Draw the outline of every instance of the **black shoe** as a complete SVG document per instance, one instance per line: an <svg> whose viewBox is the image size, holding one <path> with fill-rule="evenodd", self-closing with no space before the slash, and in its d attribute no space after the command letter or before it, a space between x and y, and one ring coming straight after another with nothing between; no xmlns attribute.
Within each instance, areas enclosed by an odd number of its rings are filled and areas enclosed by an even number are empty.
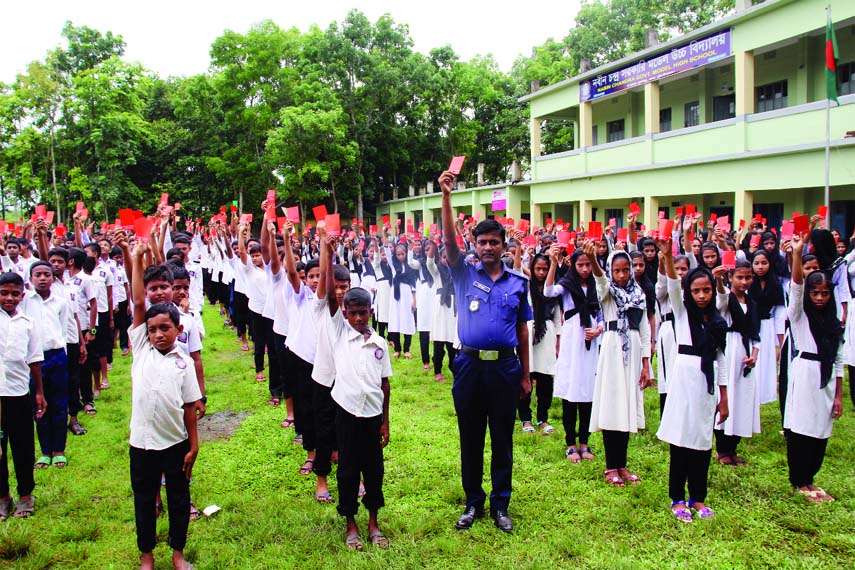
<svg viewBox="0 0 855 570"><path fill-rule="evenodd" d="M511 532L513 529L513 523L507 511L503 510L497 510L492 515L496 527L504 532Z"/></svg>
<svg viewBox="0 0 855 570"><path fill-rule="evenodd" d="M476 519L484 517L484 512L483 507L468 506L455 524L456 528L460 530L467 530L471 528Z"/></svg>

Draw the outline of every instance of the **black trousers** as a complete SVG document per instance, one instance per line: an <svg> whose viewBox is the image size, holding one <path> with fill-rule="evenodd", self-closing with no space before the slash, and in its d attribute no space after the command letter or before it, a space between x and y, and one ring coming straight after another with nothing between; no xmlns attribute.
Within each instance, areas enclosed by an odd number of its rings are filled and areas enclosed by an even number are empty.
<svg viewBox="0 0 855 570"><path fill-rule="evenodd" d="M576 444L577 434L576 428L577 414L579 419L578 438L580 445L587 445L590 434L590 419L592 411L592 402L570 402L562 399L563 415L563 425L565 432L565 442L567 446L573 446Z"/></svg>
<svg viewBox="0 0 855 570"><path fill-rule="evenodd" d="M131 324L131 320L128 314L129 301L126 300L118 303L118 309L114 315L114 324L118 334L119 345L122 350L128 349L129 343L128 330Z"/></svg>
<svg viewBox="0 0 855 570"><path fill-rule="evenodd" d="M389 332L388 337L389 341L393 342L395 348L395 352L401 352L401 333L397 332ZM412 335L404 334L403 352L410 352L411 345L412 339Z"/></svg>
<svg viewBox="0 0 855 570"><path fill-rule="evenodd" d="M291 363L296 386L296 390L293 397L295 429L297 433L302 434L304 451L314 451L316 446L316 437L313 405L314 401L314 387L318 385L311 377L313 368L312 364L305 361L297 355L292 353Z"/></svg>
<svg viewBox="0 0 855 570"><path fill-rule="evenodd" d="M286 345L286 337L273 332L273 342L276 355L279 372L280 397L285 399L293 397L295 390L295 385L293 375L291 368L291 360L292 356L290 351Z"/></svg>
<svg viewBox="0 0 855 570"><path fill-rule="evenodd" d="M336 422L336 405L332 398L331 393L332 388L325 386L313 381L313 404L315 435L315 444L316 452L312 471L319 476L327 476L331 471L331 454L337 447Z"/></svg>
<svg viewBox="0 0 855 570"><path fill-rule="evenodd" d="M375 327L379 335L384 338L387 338L387 333L388 323L384 322L377 321Z"/></svg>
<svg viewBox="0 0 855 570"><path fill-rule="evenodd" d="M113 330L109 327L110 316L108 312L98 313L98 324L97 331L94 343L98 357L106 357L109 363L112 361L114 334Z"/></svg>
<svg viewBox="0 0 855 570"><path fill-rule="evenodd" d="M87 357L81 369L80 390L80 395L84 404L89 403L94 403L94 394L93 390L100 385L100 363L97 352L96 344L94 340L86 344ZM93 373L96 373L95 378L93 378Z"/></svg>
<svg viewBox="0 0 855 570"><path fill-rule="evenodd" d="M779 370L779 394L778 399L781 418L781 424L783 427L787 396L788 390L788 375L790 344L790 338L786 337L780 349ZM852 377L850 373L850 379Z"/></svg>
<svg viewBox="0 0 855 570"><path fill-rule="evenodd" d="M661 423L662 416L664 413L664 409L667 398L667 393L661 393L659 394L659 398L660 406L659 404L660 414L660 421Z"/></svg>
<svg viewBox="0 0 855 570"><path fill-rule="evenodd" d="M79 363L80 355L80 343L66 344L68 368L68 411L70 416L75 417L82 409L82 403L80 394L81 382L81 364Z"/></svg>
<svg viewBox="0 0 855 570"><path fill-rule="evenodd" d="M606 467L608 470L625 468L627 461L627 453L629 437L629 432L602 430L603 444L606 457Z"/></svg>
<svg viewBox="0 0 855 570"><path fill-rule="evenodd" d="M250 319L250 312L248 306L248 297L243 293L234 290L233 309L233 322L237 328L237 335L242 336L246 334Z"/></svg>
<svg viewBox="0 0 855 570"><path fill-rule="evenodd" d="M680 501L685 500L685 489L688 482L689 499L698 502L706 502L708 473L711 455L711 450L694 450L670 444L669 490L669 495L672 501Z"/></svg>
<svg viewBox="0 0 855 570"><path fill-rule="evenodd" d="M264 359L266 351L269 366L268 377L269 390L272 397L281 397L283 389L278 360L274 344L273 329L273 320L252 311L253 324L255 333L254 340L254 357L255 369L257 373L264 371Z"/></svg>
<svg viewBox="0 0 855 570"><path fill-rule="evenodd" d="M364 484L365 492L362 501L364 506L371 512L375 512L385 505L382 487L384 475L384 462L379 433L383 415L367 418L355 417L336 404L335 421L335 428L339 445L339 461L336 476L339 494L338 512L341 516L352 517L357 514L360 475Z"/></svg>
<svg viewBox="0 0 855 570"><path fill-rule="evenodd" d="M789 471L789 479L792 486L797 488L812 485L815 476L819 471L823 463L828 441L828 439L820 439L795 433L787 429L786 435L787 447L787 456Z"/></svg>
<svg viewBox="0 0 855 570"><path fill-rule="evenodd" d="M168 544L174 550L182 552L185 546L190 517L190 500L189 483L183 471L184 456L191 450L189 440L185 440L164 450L146 450L130 447L130 468L131 484L134 496L137 542L139 551L145 553L152 552L156 543L156 500L160 492L162 473L165 477L169 522L169 533Z"/></svg>
<svg viewBox="0 0 855 570"><path fill-rule="evenodd" d="M714 433L716 444L716 450L719 456L736 457L737 453L737 446L741 440L741 436L726 435L724 431L716 429Z"/></svg>
<svg viewBox="0 0 855 570"><path fill-rule="evenodd" d="M29 393L21 396L0 396L0 428L3 434L0 444L0 450L3 454L0 458L0 497L5 497L9 495L9 475L7 447L10 447L16 475L18 496L28 496L32 494L35 484L33 472L35 460L33 418L31 399Z"/></svg>
<svg viewBox="0 0 855 570"><path fill-rule="evenodd" d="M446 351L448 352L449 366L454 359L457 352L452 343L448 342L434 341L434 349L433 358L434 374L441 374L442 370L443 362Z"/></svg>
<svg viewBox="0 0 855 570"><path fill-rule="evenodd" d="M543 423L548 421L548 413L553 397L554 381L553 376L540 373L530 373L531 380L535 388L537 399L537 423ZM531 422L532 417L531 408L531 393L524 399L519 400L518 409L519 417L522 422Z"/></svg>
<svg viewBox="0 0 855 570"><path fill-rule="evenodd" d="M459 428L461 451L461 472L467 507L483 507L486 495L482 487L485 437L489 425L492 452L490 469L492 485L490 500L490 511L507 510L511 495L513 459L513 434L522 373L522 368L517 356L491 361L482 361L459 351L451 365L454 378L452 392Z"/></svg>
<svg viewBox="0 0 855 570"><path fill-rule="evenodd" d="M422 362L425 366L430 363L430 331L419 331L419 337L420 349Z"/></svg>

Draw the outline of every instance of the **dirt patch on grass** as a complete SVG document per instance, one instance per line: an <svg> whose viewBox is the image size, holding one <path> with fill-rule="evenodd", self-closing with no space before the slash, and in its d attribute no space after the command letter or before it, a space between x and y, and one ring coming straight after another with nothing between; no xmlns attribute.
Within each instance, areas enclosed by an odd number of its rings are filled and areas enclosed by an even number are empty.
<svg viewBox="0 0 855 570"><path fill-rule="evenodd" d="M248 412L238 412L228 410L207 415L199 421L197 425L198 436L200 442L213 441L230 437L240 426L243 420L250 415Z"/></svg>

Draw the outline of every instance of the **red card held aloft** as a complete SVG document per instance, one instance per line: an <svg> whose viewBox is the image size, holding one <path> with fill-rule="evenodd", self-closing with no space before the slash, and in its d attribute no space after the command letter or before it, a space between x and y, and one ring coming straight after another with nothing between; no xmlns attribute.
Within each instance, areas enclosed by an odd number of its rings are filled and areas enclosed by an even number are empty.
<svg viewBox="0 0 855 570"><path fill-rule="evenodd" d="M369 225L369 233L374 234L378 233L378 229L377 225Z"/></svg>
<svg viewBox="0 0 855 570"><path fill-rule="evenodd" d="M617 219L615 218L610 218L608 223L608 227L613 228L615 228L617 225Z"/></svg>
<svg viewBox="0 0 855 570"><path fill-rule="evenodd" d="M571 232L567 231L559 231L558 234L558 245L564 247L569 246L571 239L571 235L570 237Z"/></svg>
<svg viewBox="0 0 855 570"><path fill-rule="evenodd" d="M674 224L673 220L664 219L660 219L658 226L658 231L660 239L665 240L670 239L673 230Z"/></svg>
<svg viewBox="0 0 855 570"><path fill-rule="evenodd" d="M168 202L168 198L169 194L167 192L163 192L160 199L160 204L165 204Z"/></svg>
<svg viewBox="0 0 855 570"><path fill-rule="evenodd" d="M340 235L340 214L327 214L324 219L326 226L326 230L327 234L334 236Z"/></svg>
<svg viewBox="0 0 855 570"><path fill-rule="evenodd" d="M457 235L456 238L457 243L459 248L463 250L464 246L463 236L459 235Z"/></svg>
<svg viewBox="0 0 855 570"><path fill-rule="evenodd" d="M678 206L676 209L676 215L678 216L682 216L684 211L684 209L682 206Z"/></svg>
<svg viewBox="0 0 855 570"><path fill-rule="evenodd" d="M222 213L226 213L227 211L227 206L221 206L220 208L220 212Z"/></svg>
<svg viewBox="0 0 855 570"><path fill-rule="evenodd" d="M275 204L268 203L268 205L265 211L265 214L268 222L276 220L276 211Z"/></svg>
<svg viewBox="0 0 855 570"><path fill-rule="evenodd" d="M48 225L53 224L54 218L55 213L53 211L49 211L46 213L45 220Z"/></svg>
<svg viewBox="0 0 855 570"><path fill-rule="evenodd" d="M67 230L66 226L65 226L61 224L57 226L56 225L55 231L56 235L61 238L64 238L66 234ZM5 231L5 227L4 227L0 227L0 233L6 232ZM3 225L5 226L5 222L3 222Z"/></svg>
<svg viewBox="0 0 855 570"><path fill-rule="evenodd" d="M180 211L181 207L181 203L180 202L176 202L174 206L174 211Z"/></svg>
<svg viewBox="0 0 855 570"><path fill-rule="evenodd" d="M286 216L281 216L283 217L278 217L276 218L277 228L278 226L280 232L284 232L284 228L287 221L288 221Z"/></svg>
<svg viewBox="0 0 855 570"><path fill-rule="evenodd" d="M602 223L597 221L589 222L587 231L586 236L594 240L600 240L603 235L603 230Z"/></svg>
<svg viewBox="0 0 855 570"><path fill-rule="evenodd" d="M127 229L133 228L135 218L133 209L121 209L118 213L119 215L120 225Z"/></svg>
<svg viewBox="0 0 855 570"><path fill-rule="evenodd" d="M519 221L518 219L517 229L524 232L528 232L530 225L530 221L525 219L520 219Z"/></svg>
<svg viewBox="0 0 855 570"><path fill-rule="evenodd" d="M321 221L325 220L328 214L327 211L326 206L322 204L323 205L316 206L312 208L313 214L316 221Z"/></svg>
<svg viewBox="0 0 855 570"><path fill-rule="evenodd" d="M285 208L285 212L287 220L297 225L300 221L300 211L298 206L294 206Z"/></svg>
<svg viewBox="0 0 855 570"><path fill-rule="evenodd" d="M718 217L719 216L715 213L711 213L709 218L711 222L716 222Z"/></svg>
<svg viewBox="0 0 855 570"><path fill-rule="evenodd" d="M46 217L46 205L42 204L40 204L35 206L35 214L38 219L38 217L42 218Z"/></svg>
<svg viewBox="0 0 855 570"><path fill-rule="evenodd" d="M432 235L438 233L438 227L436 223L432 223L431 225L430 223L430 231Z"/></svg>
<svg viewBox="0 0 855 570"><path fill-rule="evenodd" d="M632 213L637 214L640 212L640 208L637 202L631 202L628 207L629 211Z"/></svg>
<svg viewBox="0 0 855 570"><path fill-rule="evenodd" d="M75 212L78 213L82 212L85 207L85 205L83 201L77 201L76 204Z"/></svg>
<svg viewBox="0 0 855 570"><path fill-rule="evenodd" d="M628 239L628 228L621 228L617 229L617 241L627 243Z"/></svg>
<svg viewBox="0 0 855 570"><path fill-rule="evenodd" d="M793 222L794 226L794 235L801 235L805 234L809 231L809 227L810 221L808 215L801 215L794 218Z"/></svg>
<svg viewBox="0 0 855 570"><path fill-rule="evenodd" d="M148 243L149 237L150 232L151 234L152 222L147 218L143 217L134 220L134 231L136 239L140 239L143 243Z"/></svg>
<svg viewBox="0 0 855 570"><path fill-rule="evenodd" d="M751 236L750 243L750 247L757 248L760 246L761 234L757 233L756 233Z"/></svg>
<svg viewBox="0 0 855 570"><path fill-rule="evenodd" d="M686 215L694 215L696 212L696 205L694 204L687 204L685 207L685 211Z"/></svg>
<svg viewBox="0 0 855 570"><path fill-rule="evenodd" d="M251 224L253 218L253 214L251 213L245 213L240 215L239 222L241 224Z"/></svg>
<svg viewBox="0 0 855 570"><path fill-rule="evenodd" d="M727 231L730 229L729 216L722 216L716 220L716 225L720 227L725 231Z"/></svg>
<svg viewBox="0 0 855 570"><path fill-rule="evenodd" d="M781 236L780 236L782 240L791 240L794 235L794 223L788 220L782 221L781 230Z"/></svg>
<svg viewBox="0 0 855 570"><path fill-rule="evenodd" d="M722 252L722 266L730 270L735 269L736 263L736 252L732 250L727 250Z"/></svg>
<svg viewBox="0 0 855 570"><path fill-rule="evenodd" d="M273 202L275 206L276 198L276 191L275 189L271 189L267 191L266 200L269 202Z"/></svg>
<svg viewBox="0 0 855 570"><path fill-rule="evenodd" d="M461 155L462 156L454 156L452 159L448 169L452 174L457 175L461 173L463 165L465 160L465 156Z"/></svg>
<svg viewBox="0 0 855 570"><path fill-rule="evenodd" d="M828 211L828 207L824 205L820 205L822 206L819 206L817 212L819 216L823 217L823 218L827 216Z"/></svg>
<svg viewBox="0 0 855 570"><path fill-rule="evenodd" d="M528 247L536 247L537 243L537 237L533 235L527 235L523 240L523 244Z"/></svg>

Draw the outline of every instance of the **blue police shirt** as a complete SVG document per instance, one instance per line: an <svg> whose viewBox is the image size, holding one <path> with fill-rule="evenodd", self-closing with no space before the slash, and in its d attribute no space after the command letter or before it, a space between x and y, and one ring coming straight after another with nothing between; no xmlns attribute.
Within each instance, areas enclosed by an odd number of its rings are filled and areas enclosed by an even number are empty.
<svg viewBox="0 0 855 570"><path fill-rule="evenodd" d="M528 299L528 280L523 274L508 269L501 263L503 271L500 277L494 282L480 262L474 266L465 262L465 255L461 252L457 263L449 266L455 290L458 318L458 332L461 343L470 347L481 350L496 350L501 348L514 347L518 345L516 330L517 322L526 322L534 318Z"/></svg>

